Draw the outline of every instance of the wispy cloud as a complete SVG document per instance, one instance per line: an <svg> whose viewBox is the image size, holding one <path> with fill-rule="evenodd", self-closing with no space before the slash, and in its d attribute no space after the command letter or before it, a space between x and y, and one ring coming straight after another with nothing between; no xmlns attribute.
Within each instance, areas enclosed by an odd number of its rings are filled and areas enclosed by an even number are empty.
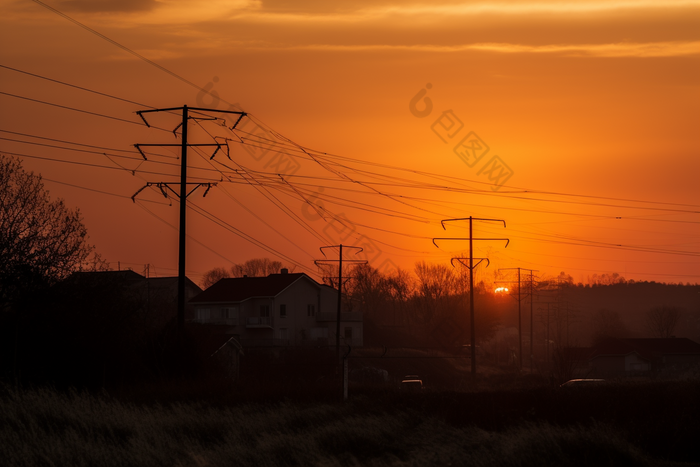
<svg viewBox="0 0 700 467"><path fill-rule="evenodd" d="M481 43L445 46L437 45L314 45L286 47L288 49L343 51L351 52L358 51L406 51L444 53L452 53L468 51L480 51L510 54L555 54L569 56L622 57L663 57L700 55L700 41L677 42L633 43L554 45L533 46L529 45L502 43Z"/></svg>
<svg viewBox="0 0 700 467"><path fill-rule="evenodd" d="M377 1L331 2L311 0L290 3L276 0L274 1L250 2L243 8L229 10L232 17L271 21L351 22L392 17L409 17L423 19L427 17L445 17L485 15L550 15L605 14L613 12L624 13L695 8L700 7L698 0L668 0L661 3L657 1L579 1L575 2L545 1L534 2L528 1L476 2L453 1L427 2L421 0L389 1Z"/></svg>
<svg viewBox="0 0 700 467"><path fill-rule="evenodd" d="M529 1L471 2L443 0L431 4L421 0L352 0L340 3L317 0L301 0L292 4L281 0L211 0L204 3L191 0L158 1L154 0L60 0L57 4L80 10L78 18L104 31L115 28L132 30L139 25L154 25L137 33L143 37L149 37L148 48L159 57L173 57L173 46L178 45L177 57L195 54L221 55L233 51L256 50L324 50L342 52L401 51L447 53L474 51L508 54L543 54L588 57L667 57L700 55L700 38L694 18L700 13L700 1L670 0L663 3L642 0L561 2L551 1Z"/></svg>
<svg viewBox="0 0 700 467"><path fill-rule="evenodd" d="M127 12L142 12L152 10L159 5L157 0L59 0L54 6L60 10L66 12L102 13Z"/></svg>

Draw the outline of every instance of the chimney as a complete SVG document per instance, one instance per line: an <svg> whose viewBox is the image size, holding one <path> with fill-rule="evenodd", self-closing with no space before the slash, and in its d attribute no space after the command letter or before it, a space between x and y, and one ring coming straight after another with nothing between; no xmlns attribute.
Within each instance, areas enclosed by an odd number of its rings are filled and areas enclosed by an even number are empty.
<svg viewBox="0 0 700 467"><path fill-rule="evenodd" d="M280 274L288 274L288 272L289 272L287 268L283 268L280 270Z"/></svg>

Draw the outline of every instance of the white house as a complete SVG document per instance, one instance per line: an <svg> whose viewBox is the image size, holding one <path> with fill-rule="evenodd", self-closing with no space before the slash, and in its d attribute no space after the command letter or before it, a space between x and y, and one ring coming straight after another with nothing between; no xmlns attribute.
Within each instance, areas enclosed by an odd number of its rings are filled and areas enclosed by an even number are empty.
<svg viewBox="0 0 700 467"><path fill-rule="evenodd" d="M237 338L243 347L316 346L334 347L336 342L337 302L338 293L336 289L320 284L304 273L289 273L285 268L278 274L271 274L266 277L247 277L222 279L189 301L194 310L193 322L220 326L223 332ZM342 312L340 326L340 344L358 347L363 345L363 324L361 312Z"/></svg>

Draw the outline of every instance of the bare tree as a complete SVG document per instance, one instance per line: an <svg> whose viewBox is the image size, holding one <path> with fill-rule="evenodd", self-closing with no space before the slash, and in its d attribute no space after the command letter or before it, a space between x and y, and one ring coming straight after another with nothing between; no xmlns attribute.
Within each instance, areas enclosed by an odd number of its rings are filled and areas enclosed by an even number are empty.
<svg viewBox="0 0 700 467"><path fill-rule="evenodd" d="M627 282L625 278L618 273L615 272L611 274L605 273L599 275L594 273L593 276L589 276L589 283L592 285L608 285L623 284Z"/></svg>
<svg viewBox="0 0 700 467"><path fill-rule="evenodd" d="M271 274L280 272L282 268L282 263L268 258L256 258L247 261L241 264L233 264L230 269L220 267L214 268L206 272L201 281L202 287L206 289L223 278L240 277L246 276L251 277L265 277Z"/></svg>
<svg viewBox="0 0 700 467"><path fill-rule="evenodd" d="M279 273L282 267L282 263L279 261L275 261L268 258L257 258L246 261L244 264L234 264L231 268L232 277L242 277L245 275L251 277L264 277L274 273Z"/></svg>
<svg viewBox="0 0 700 467"><path fill-rule="evenodd" d="M682 313L680 308L671 306L658 306L649 310L646 317L646 327L652 336L662 338L667 338L672 336L679 321Z"/></svg>
<svg viewBox="0 0 700 467"><path fill-rule="evenodd" d="M22 293L39 284L52 284L84 266L94 248L87 243L87 232L78 209L72 210L66 207L62 199L51 200L48 192L44 187L40 176L24 170L19 159L0 155L0 309L6 309ZM95 256L96 264L101 261Z"/></svg>
<svg viewBox="0 0 700 467"><path fill-rule="evenodd" d="M394 273L387 276L386 281L388 295L389 307L392 313L392 323L395 325L400 324L404 325L409 324L410 318L408 311L409 300L413 295L415 288L415 281L408 271L399 268Z"/></svg>
<svg viewBox="0 0 700 467"><path fill-rule="evenodd" d="M457 280L451 268L441 264L429 264L424 261L416 262L414 269L417 279L416 295L419 301L423 318L427 322L431 322L440 314L446 310L451 295L454 295L457 290Z"/></svg>
<svg viewBox="0 0 700 467"><path fill-rule="evenodd" d="M223 278L227 278L231 277L230 271L224 268L218 267L210 270L205 273L201 281L201 285L204 290L208 288Z"/></svg>
<svg viewBox="0 0 700 467"><path fill-rule="evenodd" d="M605 309L599 309L593 316L593 341L596 342L608 338L619 338L628 337L629 331L627 327L622 321L618 312Z"/></svg>
<svg viewBox="0 0 700 467"><path fill-rule="evenodd" d="M368 264L357 264L352 269L347 272L348 279L352 278L344 288L349 294L353 301L360 303L363 311L374 313L384 309L388 298L386 278L379 271Z"/></svg>

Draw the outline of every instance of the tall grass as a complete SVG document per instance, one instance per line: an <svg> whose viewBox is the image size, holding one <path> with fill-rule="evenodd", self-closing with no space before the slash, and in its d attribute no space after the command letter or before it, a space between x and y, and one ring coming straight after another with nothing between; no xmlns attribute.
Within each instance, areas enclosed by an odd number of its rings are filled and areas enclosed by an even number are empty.
<svg viewBox="0 0 700 467"><path fill-rule="evenodd" d="M75 391L61 392L44 388L24 390L5 387L0 389L0 464L7 466L387 466L462 465L466 466L587 465L664 465L652 457L636 438L613 423L596 422L560 424L541 419L527 420L519 415L501 429L486 429L478 426L478 420L454 423L442 412L460 401L438 397L377 399L362 395L345 404L295 402L219 404L202 401L138 404L117 400L105 394L95 395Z"/></svg>

